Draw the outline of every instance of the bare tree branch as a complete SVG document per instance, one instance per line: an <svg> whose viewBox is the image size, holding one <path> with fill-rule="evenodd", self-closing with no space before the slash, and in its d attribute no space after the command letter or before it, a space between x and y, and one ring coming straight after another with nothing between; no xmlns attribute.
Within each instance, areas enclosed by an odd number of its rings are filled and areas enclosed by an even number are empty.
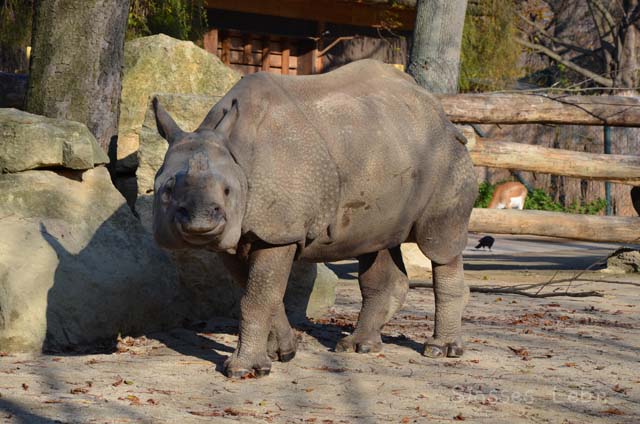
<svg viewBox="0 0 640 424"><path fill-rule="evenodd" d="M606 7L598 0L588 0L588 3L594 6L601 13L603 17L606 21L612 33L615 33L617 26L613 17Z"/></svg>
<svg viewBox="0 0 640 424"><path fill-rule="evenodd" d="M579 52L584 54L591 55L595 54L597 52L572 44L570 41L556 37L548 33L544 28L533 22L523 15L518 12L518 17L526 23L531 26L539 33L553 42L561 45L568 48Z"/></svg>
<svg viewBox="0 0 640 424"><path fill-rule="evenodd" d="M597 8L591 1L587 1L587 6L598 35L601 47L601 56L604 67L602 68L608 71L611 70L611 60L618 50L620 45L619 41L618 32L615 27L609 26L609 30L602 29L601 31L600 26L606 26L600 21L603 19L607 20L603 15L597 16L593 8ZM607 37L611 39L610 41L606 40Z"/></svg>
<svg viewBox="0 0 640 424"><path fill-rule="evenodd" d="M550 58L583 76L591 79L602 86L608 87L612 87L614 83L612 79L604 77L563 58L558 54L552 50L541 45L532 43L525 40L516 38L515 41L524 46L532 49L544 54Z"/></svg>

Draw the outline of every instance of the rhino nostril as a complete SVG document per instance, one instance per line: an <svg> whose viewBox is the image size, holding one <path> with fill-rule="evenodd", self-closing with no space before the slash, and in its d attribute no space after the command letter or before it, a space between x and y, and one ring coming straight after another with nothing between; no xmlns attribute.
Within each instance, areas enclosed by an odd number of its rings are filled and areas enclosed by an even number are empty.
<svg viewBox="0 0 640 424"><path fill-rule="evenodd" d="M188 210L184 207L178 207L176 211L176 219L181 222L185 222L189 220L189 215Z"/></svg>

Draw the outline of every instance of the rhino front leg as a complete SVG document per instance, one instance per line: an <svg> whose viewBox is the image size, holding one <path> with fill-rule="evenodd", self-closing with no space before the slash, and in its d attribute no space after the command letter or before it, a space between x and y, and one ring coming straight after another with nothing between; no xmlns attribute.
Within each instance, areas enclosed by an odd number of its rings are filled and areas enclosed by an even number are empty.
<svg viewBox="0 0 640 424"><path fill-rule="evenodd" d="M287 317L284 304L285 303L281 302L273 319L271 329L268 337L267 352L270 359L285 362L292 360L295 356L297 348L297 339ZM249 263L239 258L238 256L221 253L222 258L225 265L236 283L246 291L248 277Z"/></svg>
<svg viewBox="0 0 640 424"><path fill-rule="evenodd" d="M433 336L425 343L423 354L431 358L446 357L460 357L463 353L463 346L461 338L461 326L463 309L468 300L469 290L464 281L462 256L458 255L450 262L446 264L433 263L433 275L435 302L435 327Z"/></svg>
<svg viewBox="0 0 640 424"><path fill-rule="evenodd" d="M361 353L378 352L382 349L381 332L383 327L402 306L409 288L408 281L399 246L394 248L364 255L359 258L359 281L363 302L362 307L354 333L339 341L335 350L339 352L356 352Z"/></svg>
<svg viewBox="0 0 640 424"><path fill-rule="evenodd" d="M249 374L254 374L258 376L268 375L271 368L271 360L267 353L267 343L274 319L284 312L283 299L296 248L295 244L286 246L268 247L255 250L250 255L247 283L244 296L241 301L241 315L239 340L236 350L224 365L224 373L229 377L239 378Z"/></svg>

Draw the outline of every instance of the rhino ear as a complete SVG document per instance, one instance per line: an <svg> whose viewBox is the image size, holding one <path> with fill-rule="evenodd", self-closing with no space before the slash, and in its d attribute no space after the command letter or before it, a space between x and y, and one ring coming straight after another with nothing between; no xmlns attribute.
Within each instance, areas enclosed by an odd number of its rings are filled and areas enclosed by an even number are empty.
<svg viewBox="0 0 640 424"><path fill-rule="evenodd" d="M231 108L227 111L225 111L224 115L218 124L216 125L215 130L221 133L228 138L232 130L236 123L239 116L238 102L234 99L232 102Z"/></svg>
<svg viewBox="0 0 640 424"><path fill-rule="evenodd" d="M154 109L157 127L160 134L169 144L171 144L182 137L184 133L175 122L164 108L160 104L156 96L152 101Z"/></svg>

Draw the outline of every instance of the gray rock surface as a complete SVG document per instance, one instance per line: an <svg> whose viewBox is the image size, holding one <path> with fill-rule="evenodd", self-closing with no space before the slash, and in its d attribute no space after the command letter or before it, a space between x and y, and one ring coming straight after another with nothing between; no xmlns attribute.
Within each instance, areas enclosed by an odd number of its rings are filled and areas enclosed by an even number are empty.
<svg viewBox="0 0 640 424"><path fill-rule="evenodd" d="M195 315L202 317L217 315L237 317L241 292L228 274L217 254L207 251L188 249L180 251L169 252L176 266L181 285L189 291ZM323 264L296 263L293 268L287 292L285 296L285 305L292 321L302 321L305 315L309 317L321 317L335 302L335 288L338 278L334 273ZM140 133L140 145L138 153L139 165L136 172L138 188L138 195L135 209L146 229L151 233L153 186L155 175L162 163L168 147L167 143L158 133L152 108L150 103ZM159 101L184 131L192 131L197 128L211 108L221 98L216 96L183 95L173 94L157 94Z"/></svg>
<svg viewBox="0 0 640 424"><path fill-rule="evenodd" d="M94 137L84 124L76 122L58 119L53 119L20 111L16 109L0 109L0 172L16 172L33 169L42 168L61 167L79 170L91 169L98 164L104 164L109 162L107 155L100 149Z"/></svg>
<svg viewBox="0 0 640 424"><path fill-rule="evenodd" d="M422 253L416 243L403 243L401 246L401 250L403 258L403 261L405 265L409 279L419 279L427 273L432 271L431 261Z"/></svg>
<svg viewBox="0 0 640 424"><path fill-rule="evenodd" d="M207 52L191 42L177 40L162 34L140 38L127 42L125 46L125 63L122 84L122 89L117 156L117 171L123 173L133 171L137 165L137 152L139 144L139 133L144 120L150 96L155 92L217 96L222 96L240 79L240 75L223 64L218 57Z"/></svg>
<svg viewBox="0 0 640 424"><path fill-rule="evenodd" d="M180 293L175 271L126 205L124 199L112 185L108 172L103 166L86 171L31 171L0 175L0 302L0 351L39 351L43 349L65 349L107 340L114 341L118 333L138 333L175 325L190 312Z"/></svg>
<svg viewBox="0 0 640 424"><path fill-rule="evenodd" d="M640 272L640 251L637 249L623 247L618 249L607 258L607 267L602 271L612 273L636 273Z"/></svg>

